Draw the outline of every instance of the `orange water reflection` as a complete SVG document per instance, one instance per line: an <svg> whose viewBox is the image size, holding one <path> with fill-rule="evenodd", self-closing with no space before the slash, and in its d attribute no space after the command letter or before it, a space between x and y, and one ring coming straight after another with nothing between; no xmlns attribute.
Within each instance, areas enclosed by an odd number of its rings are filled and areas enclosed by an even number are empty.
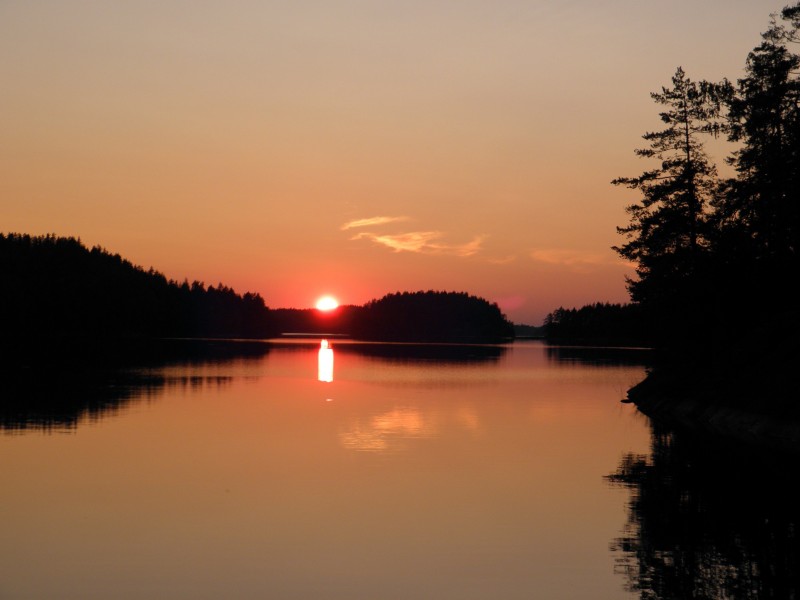
<svg viewBox="0 0 800 600"><path fill-rule="evenodd" d="M340 441L344 447L352 450L371 451L383 451L402 448L402 442L410 438L423 438L436 436L438 428L435 420L423 414L419 409L410 407L397 407L392 410L375 415L365 423L359 420L352 424L348 430L340 434Z"/></svg>
<svg viewBox="0 0 800 600"><path fill-rule="evenodd" d="M6 516L0 553L2 597L55 598L63 596L125 600L161 596L166 588L175 597L234 597L352 599L395 597L452 600L470 598L593 598L629 600L608 547L626 521L627 491L609 487L603 477L613 471L623 453L645 454L650 447L649 431L630 405L618 403L622 392L644 375L642 367L602 366L549 358L542 344L515 344L501 359L469 362L375 357L375 348L337 339L338 378L323 393L309 369L322 347L319 339L276 344L260 360L184 364L151 371L147 375L189 383L148 388L146 400L92 422L82 421L70 436L35 432L0 436L0 503ZM319 401L335 394L336 402Z"/></svg>
<svg viewBox="0 0 800 600"><path fill-rule="evenodd" d="M321 340L320 347L318 354L318 380L322 382L333 382L333 368L334 360L333 349L329 347L329 344L327 340Z"/></svg>

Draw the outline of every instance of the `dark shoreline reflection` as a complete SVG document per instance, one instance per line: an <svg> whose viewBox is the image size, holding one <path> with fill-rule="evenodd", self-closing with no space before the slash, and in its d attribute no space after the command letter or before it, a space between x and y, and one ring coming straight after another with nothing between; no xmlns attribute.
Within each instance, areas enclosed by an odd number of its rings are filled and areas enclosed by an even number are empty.
<svg viewBox="0 0 800 600"><path fill-rule="evenodd" d="M652 359L651 349L646 348L624 347L565 346L546 346L546 355L549 360L561 362L572 362L589 365L606 365L649 366Z"/></svg>
<svg viewBox="0 0 800 600"><path fill-rule="evenodd" d="M349 338L336 338L321 336L294 340L280 339L270 340L271 347L284 351L299 352L317 351L322 340L327 340L336 354L353 354L396 363L409 363L432 362L447 364L481 363L499 361L507 352L510 346L504 345L453 344L425 343L373 342L360 341Z"/></svg>
<svg viewBox="0 0 800 600"><path fill-rule="evenodd" d="M75 429L84 418L95 421L118 413L135 400L155 395L165 386L166 380L162 377L120 373L116 374L107 373L92 379L81 377L34 375L29 377L21 376L3 382L0 386L0 393L3 399L0 403L0 429L8 431L37 430L45 431Z"/></svg>
<svg viewBox="0 0 800 600"><path fill-rule="evenodd" d="M31 361L25 365L3 370L0 380L0 430L11 431L36 430L46 431L75 429L83 419L96 420L119 413L136 401L153 397L170 388L228 385L232 378L227 376L212 376L193 374L174 374L167 376L160 370L166 367L193 367L239 360L261 360L268 352L268 344L245 341L211 340L151 340L135 342L126 347L110 345L104 355L94 346L79 345L75 353L58 361L55 354L50 354L39 362Z"/></svg>
<svg viewBox="0 0 800 600"><path fill-rule="evenodd" d="M800 524L800 495L794 487L799 472L796 456L754 454L752 450L693 432L669 430L653 424L651 455L625 454L616 471L607 477L611 483L629 488L631 493L628 522L620 537L610 547L617 555L617 571L627 579L627 588L648 599L775 599L796 598L800 592L800 542L798 528Z"/></svg>
<svg viewBox="0 0 800 600"><path fill-rule="evenodd" d="M392 362L417 362L426 361L444 363L472 363L495 362L502 358L508 350L507 346L495 345L420 344L402 343L360 343L336 345L334 341L334 347L337 353L351 353L380 359Z"/></svg>

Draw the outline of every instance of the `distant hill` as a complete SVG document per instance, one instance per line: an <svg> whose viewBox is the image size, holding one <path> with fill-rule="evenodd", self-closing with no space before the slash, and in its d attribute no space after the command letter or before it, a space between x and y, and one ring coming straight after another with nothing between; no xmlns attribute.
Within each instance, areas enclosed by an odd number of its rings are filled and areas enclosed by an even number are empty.
<svg viewBox="0 0 800 600"><path fill-rule="evenodd" d="M513 326L501 312L498 306L478 297L459 292L419 291L389 294L379 299L368 302L353 324L352 335L358 339L427 342L489 343L506 341L514 337Z"/></svg>
<svg viewBox="0 0 800 600"><path fill-rule="evenodd" d="M525 324L518 324L514 323L513 327L516 339L524 338L533 339L545 338L545 329L543 326L539 327Z"/></svg>
<svg viewBox="0 0 800 600"><path fill-rule="evenodd" d="M567 309L560 307L547 315L543 327L546 338L551 342L569 344L640 346L650 345L651 341L647 333L650 329L639 306L635 304L615 304L598 302L578 308Z"/></svg>
<svg viewBox="0 0 800 600"><path fill-rule="evenodd" d="M314 309L278 308L270 311L272 322L276 331L282 334L321 334L350 335L353 328L353 324L359 317L363 310L361 306L345 305L329 311L321 311Z"/></svg>
<svg viewBox="0 0 800 600"><path fill-rule="evenodd" d="M237 337L258 338L269 337L273 333L269 312L261 296L250 293L240 295L222 284L207 287L201 282L179 283L152 269L146 270L100 247L87 248L79 239L52 235L34 236L10 233L0 235L0 270L3 280L3 292L0 296L0 318L5 339L38 337L57 338L67 336L115 338L146 337Z"/></svg>

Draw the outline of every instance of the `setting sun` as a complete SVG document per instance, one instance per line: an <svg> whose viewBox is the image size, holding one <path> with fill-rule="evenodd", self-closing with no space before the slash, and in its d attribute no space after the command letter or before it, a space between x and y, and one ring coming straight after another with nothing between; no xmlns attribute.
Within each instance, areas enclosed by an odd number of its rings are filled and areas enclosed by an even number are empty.
<svg viewBox="0 0 800 600"><path fill-rule="evenodd" d="M318 300L316 304L316 308L321 311L328 311L338 308L339 304L337 300L331 296L323 296Z"/></svg>

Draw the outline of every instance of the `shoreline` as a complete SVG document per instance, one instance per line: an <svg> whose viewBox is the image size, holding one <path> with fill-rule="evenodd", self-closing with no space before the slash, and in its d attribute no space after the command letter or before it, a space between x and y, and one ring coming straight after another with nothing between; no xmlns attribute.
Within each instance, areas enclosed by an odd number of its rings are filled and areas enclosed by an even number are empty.
<svg viewBox="0 0 800 600"><path fill-rule="evenodd" d="M652 420L671 426L694 431L707 432L713 435L735 440L755 449L785 452L800 456L800 420L793 418L788 419L775 415L765 414L739 407L691 398L680 398L663 396L625 400L634 404L640 412Z"/></svg>

